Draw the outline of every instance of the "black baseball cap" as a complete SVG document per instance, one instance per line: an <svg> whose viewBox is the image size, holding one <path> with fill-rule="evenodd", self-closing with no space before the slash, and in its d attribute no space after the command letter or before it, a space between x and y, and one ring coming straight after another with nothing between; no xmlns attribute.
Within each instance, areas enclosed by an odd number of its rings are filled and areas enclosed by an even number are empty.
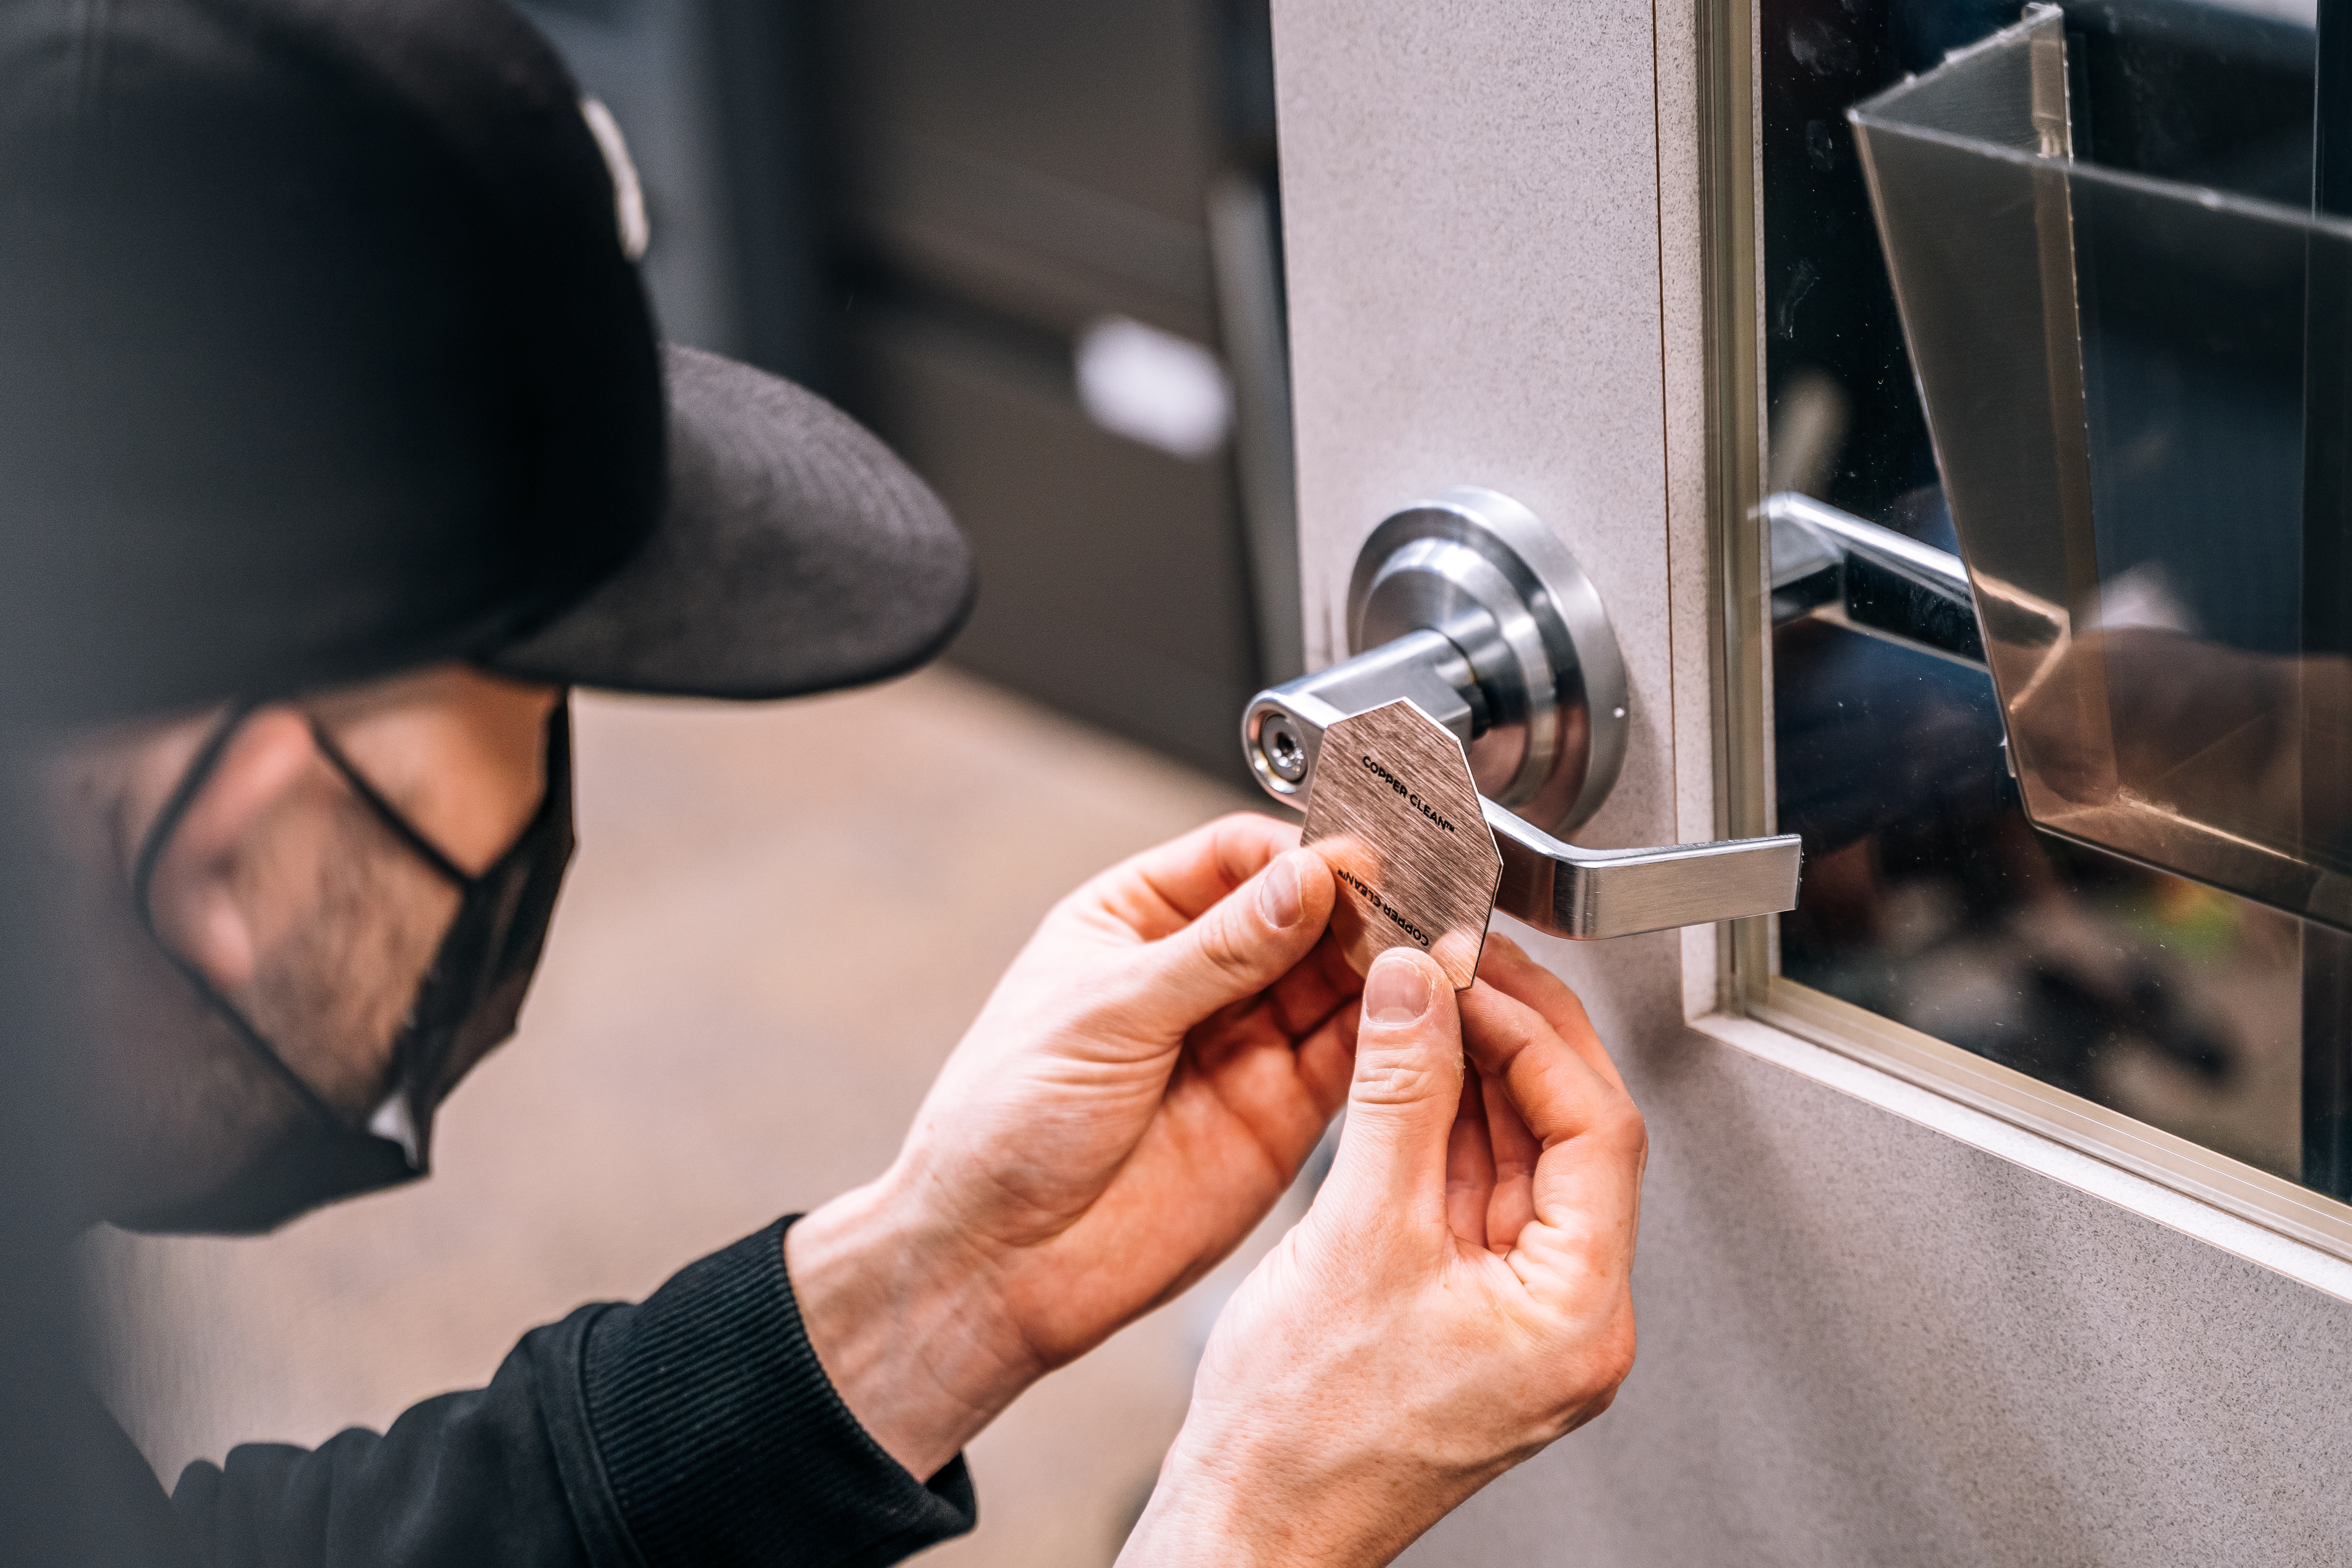
<svg viewBox="0 0 2352 1568"><path fill-rule="evenodd" d="M540 680L656 693L771 699L898 674L934 656L961 623L973 592L970 553L934 495L877 439L806 389L715 355L660 345L627 240L612 144L590 128L578 89L546 40L500 0L8 0L0 11L0 718L44 724L291 693L453 658Z"/></svg>

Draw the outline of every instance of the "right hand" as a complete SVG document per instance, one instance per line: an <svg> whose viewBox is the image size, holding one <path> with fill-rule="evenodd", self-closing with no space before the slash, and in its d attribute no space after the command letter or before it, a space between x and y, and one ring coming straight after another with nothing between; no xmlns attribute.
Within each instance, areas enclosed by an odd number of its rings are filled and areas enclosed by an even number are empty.
<svg viewBox="0 0 2352 1568"><path fill-rule="evenodd" d="M809 1342L849 1409L883 1449L917 1477L929 1477L1026 1386L1190 1284L1235 1247L1287 1189L1348 1091L1357 976L1325 933L1335 889L1324 860L1297 846L1295 827L1239 813L1129 859L1091 880L1049 913L940 1072L898 1158L881 1177L804 1216L785 1234L786 1262Z"/></svg>
<svg viewBox="0 0 2352 1568"><path fill-rule="evenodd" d="M1120 1563L1384 1563L1480 1487L1606 1408L1631 1366L1636 1340L1629 1287L1646 1139L1642 1120L1573 993L1506 939L1490 936L1478 983L1457 999L1434 963L1411 949L1383 952L1367 978L1348 1114L1335 1164L1307 1216L1245 1280L1215 1325L1198 1379L1191 1413Z"/></svg>

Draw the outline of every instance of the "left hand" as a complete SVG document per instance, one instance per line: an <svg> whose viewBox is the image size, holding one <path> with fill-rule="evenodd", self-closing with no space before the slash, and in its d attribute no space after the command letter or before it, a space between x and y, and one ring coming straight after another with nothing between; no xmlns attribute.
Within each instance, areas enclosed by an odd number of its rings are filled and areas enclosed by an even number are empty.
<svg viewBox="0 0 2352 1568"><path fill-rule="evenodd" d="M1321 942L1335 893L1328 868L1284 825L1246 814L1226 817L1111 868L1055 907L933 1084L898 1158L881 1178L799 1221L786 1234L787 1262L812 1343L843 1398L878 1443L917 1476L929 1476L1027 1384L1189 1286L1238 1244L1286 1189L1349 1089L1360 981L1332 943Z"/></svg>
<svg viewBox="0 0 2352 1568"><path fill-rule="evenodd" d="M1379 955L1365 989L1351 1101L1333 1166L1307 1216L1262 1260L1227 1304L1207 1344L1184 1428L1169 1452L1151 1501L1118 1558L1122 1568L1361 1568L1386 1563L1466 1496L1606 1408L1630 1369L1636 1344L1630 1282L1647 1142L1642 1119L1575 994L1504 937L1489 935L1475 986L1457 996L1427 955L1402 947Z"/></svg>

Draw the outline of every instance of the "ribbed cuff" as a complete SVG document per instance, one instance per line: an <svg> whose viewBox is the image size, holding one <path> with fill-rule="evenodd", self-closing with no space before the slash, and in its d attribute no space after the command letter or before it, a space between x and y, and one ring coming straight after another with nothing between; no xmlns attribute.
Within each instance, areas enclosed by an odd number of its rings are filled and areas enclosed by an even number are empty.
<svg viewBox="0 0 2352 1568"><path fill-rule="evenodd" d="M681 1270L641 1306L608 1309L588 1326L582 1372L587 1422L613 1500L648 1568L792 1563L865 1566L890 1563L972 1528L977 1514L973 1492L961 1455L925 1486L880 1449L840 1400L808 1342L786 1272L782 1237L793 1216Z"/></svg>

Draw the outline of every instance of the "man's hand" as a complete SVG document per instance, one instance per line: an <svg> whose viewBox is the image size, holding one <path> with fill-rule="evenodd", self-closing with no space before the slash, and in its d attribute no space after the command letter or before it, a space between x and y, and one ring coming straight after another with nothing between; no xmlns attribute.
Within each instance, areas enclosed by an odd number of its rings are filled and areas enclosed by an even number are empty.
<svg viewBox="0 0 2352 1568"><path fill-rule="evenodd" d="M1350 1103L1336 1163L1307 1216L1246 1280L1218 1322L1200 1372L1192 1411L1121 1564L1383 1564L1477 1488L1606 1408L1633 1360L1634 1325L1628 1287L1646 1144L1643 1123L1573 994L1506 940L1490 937L1478 984L1457 1000L1433 963L1407 949L1381 954L1366 985Z"/></svg>
<svg viewBox="0 0 2352 1568"><path fill-rule="evenodd" d="M802 1219L786 1233L786 1259L809 1337L835 1387L871 1436L915 1475L928 1478L1029 1384L1191 1284L1237 1245L1286 1188L1347 1091L1358 979L1323 934L1334 896L1328 870L1290 828L1261 816L1235 815L1116 867L1058 904L1005 976L928 1095L901 1153L885 1176Z"/></svg>

